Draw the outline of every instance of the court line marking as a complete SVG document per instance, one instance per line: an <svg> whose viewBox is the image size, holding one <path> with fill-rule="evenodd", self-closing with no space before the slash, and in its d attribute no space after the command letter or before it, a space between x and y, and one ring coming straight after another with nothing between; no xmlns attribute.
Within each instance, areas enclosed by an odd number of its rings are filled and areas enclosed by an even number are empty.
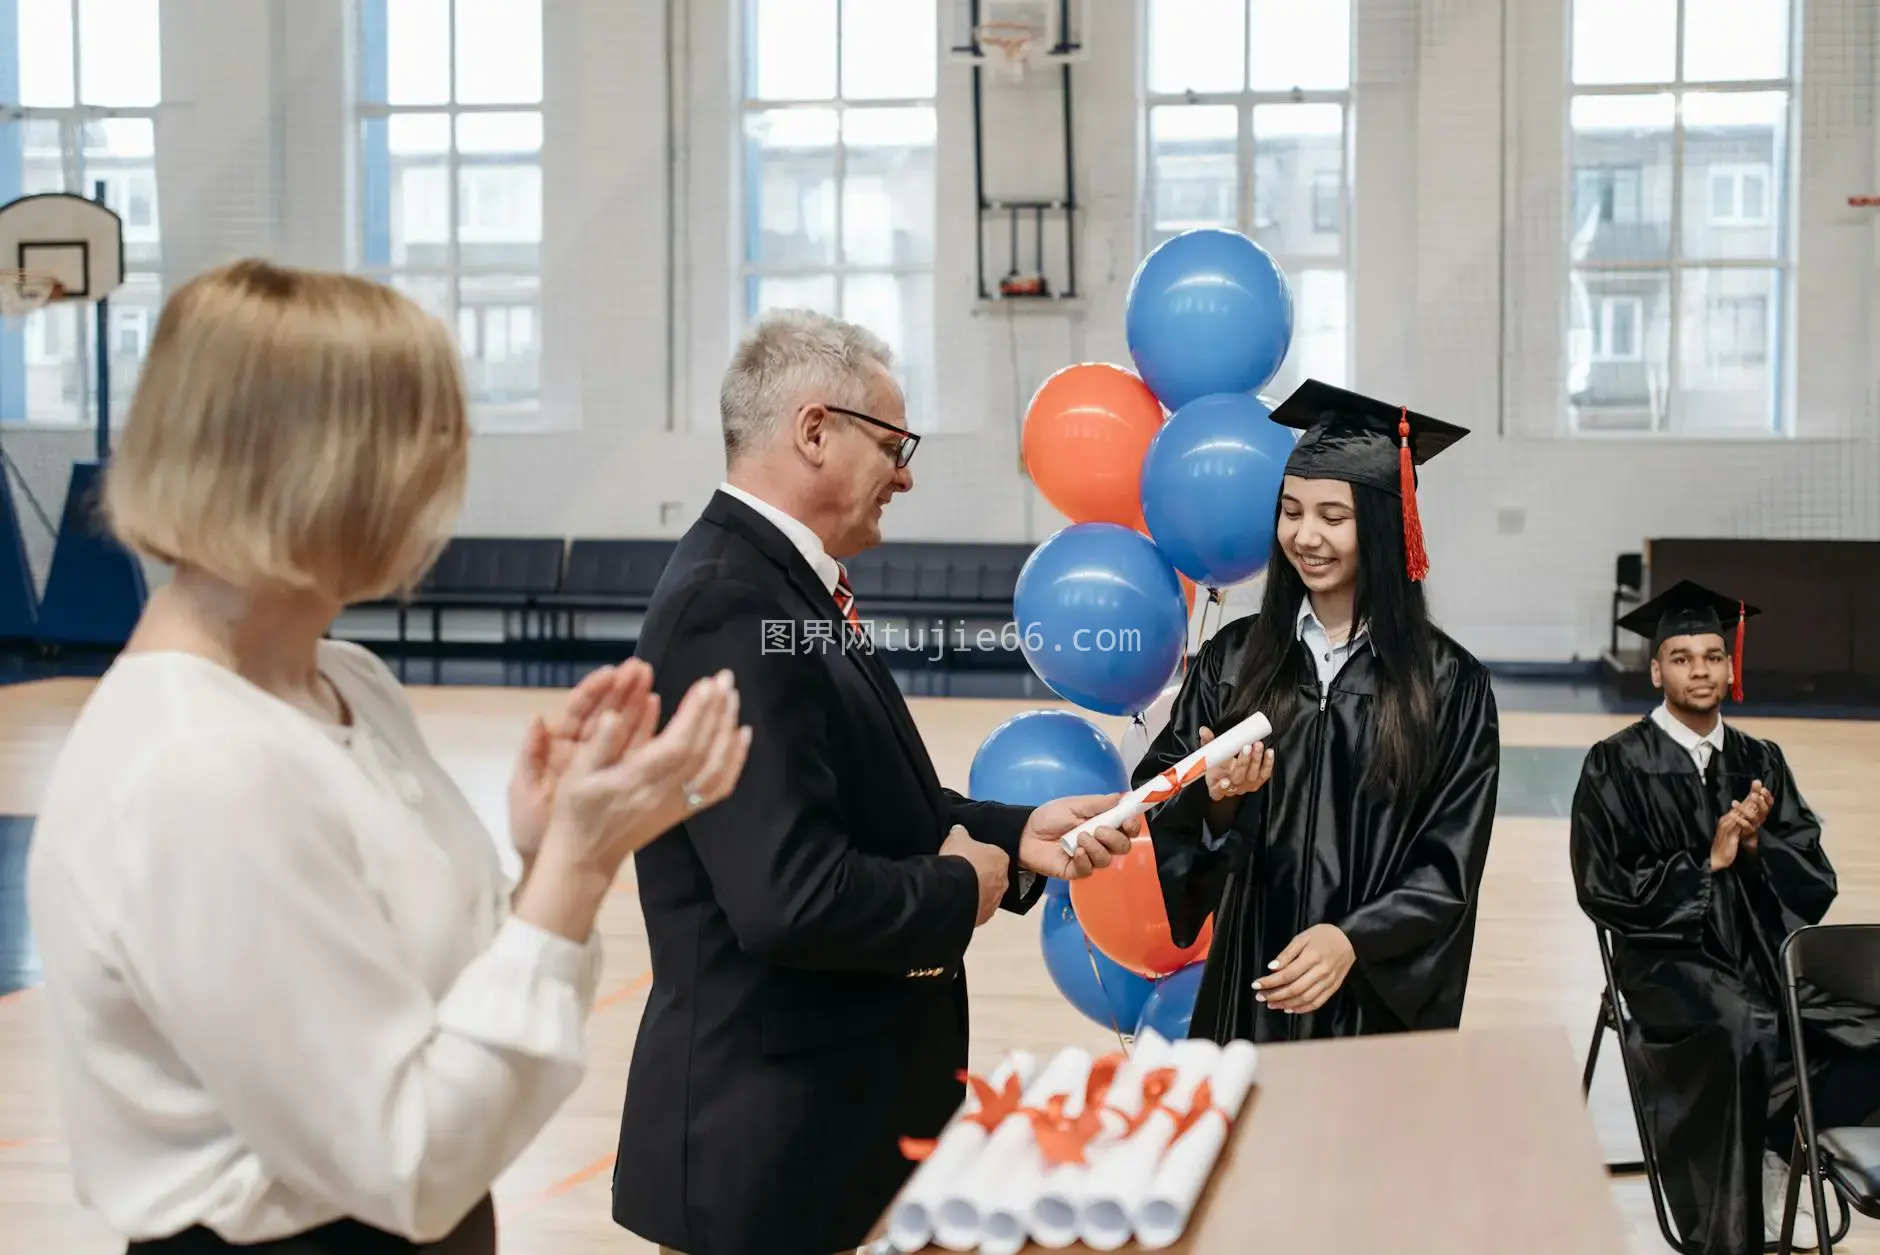
<svg viewBox="0 0 1880 1255"><path fill-rule="evenodd" d="M652 974L650 968L641 972L626 983L596 1000L591 1009L591 1013L617 1005L650 986Z"/></svg>
<svg viewBox="0 0 1880 1255"><path fill-rule="evenodd" d="M613 1168L617 1153L612 1152L563 1177L517 1203L501 1211L505 1220L525 1215L572 1191L588 1181Z"/></svg>

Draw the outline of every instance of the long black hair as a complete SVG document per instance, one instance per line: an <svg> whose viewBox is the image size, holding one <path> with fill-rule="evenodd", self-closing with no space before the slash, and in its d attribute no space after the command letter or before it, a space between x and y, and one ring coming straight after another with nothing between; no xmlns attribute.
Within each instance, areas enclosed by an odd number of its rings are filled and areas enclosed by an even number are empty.
<svg viewBox="0 0 1880 1255"><path fill-rule="evenodd" d="M1353 631L1363 624L1380 675L1375 703L1375 753L1368 766L1363 786L1407 801L1424 783L1431 769L1435 736L1433 632L1422 583L1407 579L1401 505L1397 497L1369 485L1351 483L1357 536L1357 564ZM1265 713L1279 735L1291 725L1301 699L1300 676L1295 664L1296 621L1306 588L1280 543L1276 517L1275 537L1267 566L1263 600L1239 674L1231 678L1234 694L1228 726L1258 711Z"/></svg>

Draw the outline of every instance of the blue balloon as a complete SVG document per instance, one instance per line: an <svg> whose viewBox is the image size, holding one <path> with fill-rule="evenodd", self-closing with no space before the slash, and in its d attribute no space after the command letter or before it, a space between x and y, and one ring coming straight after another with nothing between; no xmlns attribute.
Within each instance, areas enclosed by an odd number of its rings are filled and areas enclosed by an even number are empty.
<svg viewBox="0 0 1880 1255"><path fill-rule="evenodd" d="M1034 710L1017 715L998 725L979 747L970 768L969 793L976 799L1035 807L1064 796L1125 792L1129 787L1127 770L1117 747L1101 729L1080 715L1061 710ZM1068 881L1052 878L1046 881L1046 897L1065 897L1068 893Z"/></svg>
<svg viewBox="0 0 1880 1255"><path fill-rule="evenodd" d="M1157 433L1144 459L1141 484L1144 517L1155 543L1177 569L1202 586L1218 588L1236 584L1259 572L1269 557L1284 468L1294 446L1293 430L1272 421L1270 407L1247 393L1225 393L1198 398L1179 409Z"/></svg>
<svg viewBox="0 0 1880 1255"><path fill-rule="evenodd" d="M1229 392L1255 393L1274 378L1288 353L1293 331L1293 301L1288 280L1274 259L1254 241L1237 231L1211 228L1187 231L1160 244L1138 267L1128 291L1125 317L1127 342L1139 375L1170 412L1204 395Z"/></svg>
<svg viewBox="0 0 1880 1255"><path fill-rule="evenodd" d="M1178 575L1153 541L1132 529L1109 523L1073 524L1049 538L1032 553L1019 574L1014 597L1015 624L1023 654L1035 672L1056 694L1081 707L1110 715L1133 714L1149 705L1181 662L1189 621Z"/></svg>
<svg viewBox="0 0 1880 1255"><path fill-rule="evenodd" d="M1056 988L1078 1011L1106 1029L1127 1034L1140 1019L1146 1001L1152 993L1153 983L1108 959L1088 941L1068 897L1049 900L1042 906L1041 943L1045 966Z"/></svg>
<svg viewBox="0 0 1880 1255"><path fill-rule="evenodd" d="M1172 1041L1187 1038L1205 963L1195 962L1159 979L1145 1000L1136 1030L1137 1034L1150 1029Z"/></svg>

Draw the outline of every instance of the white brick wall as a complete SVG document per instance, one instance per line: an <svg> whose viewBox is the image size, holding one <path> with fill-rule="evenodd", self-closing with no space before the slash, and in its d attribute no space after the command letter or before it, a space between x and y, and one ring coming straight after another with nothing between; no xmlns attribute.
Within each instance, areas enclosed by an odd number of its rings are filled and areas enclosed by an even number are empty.
<svg viewBox="0 0 1880 1255"><path fill-rule="evenodd" d="M1356 384L1470 426L1477 434L1430 468L1422 496L1435 559L1431 590L1443 622L1485 657L1539 661L1594 656L1603 645L1613 556L1652 535L1880 537L1880 419L1876 416L1875 217L1845 207L1846 195L1880 190L1880 129L1875 126L1876 0L1809 0L1804 9L1796 371L1797 440L1680 442L1561 439L1559 405L1566 0L1356 0L1354 233ZM671 535L690 521L723 471L713 423L716 374L729 341L733 0L546 0L545 432L479 437L464 531L571 535ZM974 316L970 107L965 69L941 68L937 324L941 405L960 433L931 436L915 465L917 488L889 513L891 538L1041 539L1063 523L1016 472L1019 415L1049 371L1078 360L1126 361L1123 298L1140 250L1140 23L1136 0L1096 0L1087 61L1076 70L1078 191L1086 208L1078 249L1084 316ZM165 255L172 281L218 260L258 251L312 266L346 264L353 208L345 0L164 0L165 106L159 125ZM1051 95L988 118L1010 142L988 155L989 169L1051 168L1058 141ZM71 459L90 447L83 433L8 430L7 446L49 508L57 510ZM22 523L42 572L47 550L28 512ZM667 78L669 8L678 73ZM1518 534L1497 531L1501 511L1521 520Z"/></svg>

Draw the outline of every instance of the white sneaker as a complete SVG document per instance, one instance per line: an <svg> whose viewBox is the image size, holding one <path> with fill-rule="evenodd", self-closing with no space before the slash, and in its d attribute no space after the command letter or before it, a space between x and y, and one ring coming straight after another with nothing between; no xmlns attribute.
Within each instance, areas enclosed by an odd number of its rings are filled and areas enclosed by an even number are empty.
<svg viewBox="0 0 1880 1255"><path fill-rule="evenodd" d="M1771 1151L1765 1151L1762 1195L1766 1241L1774 1242L1779 1239L1788 1183L1788 1164L1784 1158ZM1819 1244L1814 1221L1812 1194L1804 1174L1799 1193L1792 1245L1796 1250L1817 1249Z"/></svg>

